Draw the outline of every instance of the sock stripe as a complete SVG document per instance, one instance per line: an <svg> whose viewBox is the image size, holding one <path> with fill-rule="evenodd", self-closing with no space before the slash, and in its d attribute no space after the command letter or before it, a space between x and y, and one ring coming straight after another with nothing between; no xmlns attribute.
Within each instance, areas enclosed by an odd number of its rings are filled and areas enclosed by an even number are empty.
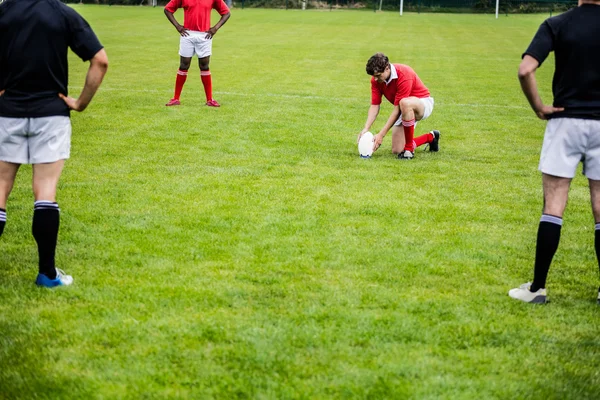
<svg viewBox="0 0 600 400"><path fill-rule="evenodd" d="M34 210L38 210L47 209L60 211L58 204L55 202L53 202L42 200L38 201L34 201Z"/></svg>
<svg viewBox="0 0 600 400"><path fill-rule="evenodd" d="M600 230L600 223L596 223L595 225L595 229L596 231Z"/></svg>
<svg viewBox="0 0 600 400"><path fill-rule="evenodd" d="M211 72L209 71L201 71L200 74L202 76L210 76L211 74Z"/></svg>
<svg viewBox="0 0 600 400"><path fill-rule="evenodd" d="M414 126L416 123L416 119L413 119L409 121L402 120L402 125L406 127Z"/></svg>
<svg viewBox="0 0 600 400"><path fill-rule="evenodd" d="M2 209L0 209L0 222L6 222L6 211Z"/></svg>
<svg viewBox="0 0 600 400"><path fill-rule="evenodd" d="M542 214L540 221L541 222L546 222L554 224L561 226L563 225L563 219L555 216L544 214Z"/></svg>
<svg viewBox="0 0 600 400"><path fill-rule="evenodd" d="M178 69L177 75L187 76L188 72L189 71L179 70Z"/></svg>

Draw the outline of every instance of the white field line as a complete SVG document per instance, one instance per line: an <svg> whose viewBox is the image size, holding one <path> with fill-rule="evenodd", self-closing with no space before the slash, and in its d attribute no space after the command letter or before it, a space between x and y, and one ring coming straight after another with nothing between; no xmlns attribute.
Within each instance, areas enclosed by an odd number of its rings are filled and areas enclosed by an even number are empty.
<svg viewBox="0 0 600 400"><path fill-rule="evenodd" d="M265 94L241 93L234 92L214 91L215 94L242 97L254 97L258 96L262 97L266 97L315 100L321 100L343 102L355 101L357 99L351 98L330 97L322 96L304 95L282 94L275 93ZM523 109L529 110L529 107L516 105L489 104L473 103L449 103L436 101L436 105L447 107L462 107L485 108ZM173 90L141 89L115 88L110 87L101 87L100 91L128 92L151 93L169 93ZM81 90L83 87L70 86L69 89L77 90Z"/></svg>

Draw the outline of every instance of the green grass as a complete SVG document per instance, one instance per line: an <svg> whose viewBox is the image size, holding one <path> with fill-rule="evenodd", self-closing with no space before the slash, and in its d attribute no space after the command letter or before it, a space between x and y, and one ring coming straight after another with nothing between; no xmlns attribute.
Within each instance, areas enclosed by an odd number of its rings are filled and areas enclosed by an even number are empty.
<svg viewBox="0 0 600 400"><path fill-rule="evenodd" d="M600 392L599 306L594 305L599 273L593 246L593 225L585 179L579 174L573 183L561 244L548 278L550 305L533 306L509 300L507 290L531 278L537 226L541 209L541 179L537 167L544 126L530 110L515 78L519 59L545 15L518 16L415 14L237 9L215 39L211 64L215 94L221 109L203 107L204 97L195 60L184 89L181 107L168 108L163 105L171 96L178 64L178 36L159 8L77 6L105 45L111 63L104 84L86 113L73 115L73 148L60 184L61 225L57 261L76 280L73 287L50 291L35 287L37 252L30 230L32 204L30 167L22 167L8 205L8 222L0 246L0 398L235 398L594 399ZM414 162L400 162L392 157L390 137L370 161L358 158L355 140L365 121L370 97L365 62L377 50L416 69L437 102L432 117L418 125L417 131L442 130L441 151L437 154L418 151ZM71 58L71 93L76 96L83 83L87 65ZM544 99L549 103L553 63L550 59L537 74ZM374 129L382 127L391 109L387 103Z"/></svg>

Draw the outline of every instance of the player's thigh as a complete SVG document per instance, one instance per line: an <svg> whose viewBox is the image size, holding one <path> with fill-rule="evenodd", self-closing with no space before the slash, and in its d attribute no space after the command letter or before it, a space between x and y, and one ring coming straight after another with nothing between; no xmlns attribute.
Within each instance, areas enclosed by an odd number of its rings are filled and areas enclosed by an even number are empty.
<svg viewBox="0 0 600 400"><path fill-rule="evenodd" d="M567 203L569 189L572 178L566 178L543 174L542 176L544 199L544 204L543 213L545 214L562 217Z"/></svg>
<svg viewBox="0 0 600 400"><path fill-rule="evenodd" d="M421 98L419 99L423 106L423 113L421 117L422 118L415 118L418 120L423 120L429 117L432 113L434 106L434 100L431 96L426 98Z"/></svg>
<svg viewBox="0 0 600 400"><path fill-rule="evenodd" d="M11 163L2 161L0 161L0 208L6 209L6 203L9 195L13 187L16 175L19 168L20 164Z"/></svg>
<svg viewBox="0 0 600 400"><path fill-rule="evenodd" d="M71 125L70 118L66 116L50 116L52 117L32 118L30 120L28 144L29 146L29 164L51 163L60 160L68 159L70 157L71 135Z"/></svg>
<svg viewBox="0 0 600 400"><path fill-rule="evenodd" d="M600 180L595 180L589 179L589 184L591 200L593 214L596 223L600 223Z"/></svg>
<svg viewBox="0 0 600 400"><path fill-rule="evenodd" d="M35 200L45 200L54 202L56 199L56 192L58 183L64 166L65 160L60 160L50 163L33 164L33 189Z"/></svg>
<svg viewBox="0 0 600 400"><path fill-rule="evenodd" d="M422 119L425 111L425 106L421 99L416 97L408 97L401 100L400 103L401 112L403 112L409 108L412 109L413 112L417 121Z"/></svg>
<svg viewBox="0 0 600 400"><path fill-rule="evenodd" d="M404 150L405 142L404 130L402 125L394 125L392 129L392 151L394 154L398 154Z"/></svg>
<svg viewBox="0 0 600 400"><path fill-rule="evenodd" d="M577 166L584 156L587 143L587 138L578 119L566 118L556 118L548 121L546 128L540 157L539 170L545 174L558 177L567 178L574 178Z"/></svg>
<svg viewBox="0 0 600 400"><path fill-rule="evenodd" d="M201 70L205 70L209 69L210 60L210 56L205 56L207 57L198 58L198 63L199 67Z"/></svg>
<svg viewBox="0 0 600 400"><path fill-rule="evenodd" d="M600 181L600 120L583 120L579 119L575 122L579 124L584 131L588 139L585 151L583 165L583 173L591 180Z"/></svg>
<svg viewBox="0 0 600 400"><path fill-rule="evenodd" d="M0 117L0 161L17 164L25 164L29 162L29 156L28 139L29 119L25 118L8 118Z"/></svg>

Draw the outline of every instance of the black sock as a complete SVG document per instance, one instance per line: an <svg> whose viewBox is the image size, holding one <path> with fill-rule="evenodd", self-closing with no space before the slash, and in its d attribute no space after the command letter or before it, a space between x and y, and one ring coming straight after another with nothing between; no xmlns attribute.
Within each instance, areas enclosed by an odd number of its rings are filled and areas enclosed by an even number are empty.
<svg viewBox="0 0 600 400"><path fill-rule="evenodd" d="M6 210L1 208L0 209L0 236L2 235L6 222Z"/></svg>
<svg viewBox="0 0 600 400"><path fill-rule="evenodd" d="M599 265L599 269L600 267L600 223L596 221L595 228L595 249L597 258ZM600 292L600 287L599 289L599 294Z"/></svg>
<svg viewBox="0 0 600 400"><path fill-rule="evenodd" d="M560 239L560 235L562 224L562 218L545 214L543 214L540 220L537 237L536 252L536 256L534 270L534 279L530 289L531 292L535 292L541 288L545 288L548 273L553 257L557 250Z"/></svg>
<svg viewBox="0 0 600 400"><path fill-rule="evenodd" d="M55 253L59 228L60 211L57 203L53 202L40 200L35 202L34 209L34 213L32 227L32 232L38 246L39 262L39 273L43 274L52 279L56 279L55 258Z"/></svg>

